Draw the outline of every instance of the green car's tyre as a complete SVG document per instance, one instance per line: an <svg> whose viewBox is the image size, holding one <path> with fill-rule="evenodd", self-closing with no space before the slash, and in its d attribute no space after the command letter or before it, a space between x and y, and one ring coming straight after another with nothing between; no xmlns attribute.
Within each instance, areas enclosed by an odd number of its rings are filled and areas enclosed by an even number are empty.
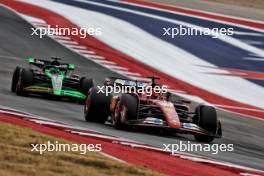
<svg viewBox="0 0 264 176"><path fill-rule="evenodd" d="M93 79L89 79L85 77L82 77L80 80L80 84L79 91L85 95L88 95L88 93L90 89L91 88L92 88L94 84L93 83ZM80 100L79 103L80 104L84 105L86 100L85 98L84 100Z"/></svg>
<svg viewBox="0 0 264 176"><path fill-rule="evenodd" d="M20 71L23 69L21 67L17 66L14 71L13 74L11 86L11 91L14 92L16 91L17 84L19 79Z"/></svg>
<svg viewBox="0 0 264 176"><path fill-rule="evenodd" d="M80 90L79 91L84 94L87 95L89 90L91 89L89 88L92 88L94 84L93 83L93 79L89 79L85 77L82 77L80 80Z"/></svg>
<svg viewBox="0 0 264 176"><path fill-rule="evenodd" d="M22 96L27 94L24 90L24 88L33 84L33 75L32 71L31 71L28 69L22 69L18 82L16 90L16 94L18 95L22 95Z"/></svg>

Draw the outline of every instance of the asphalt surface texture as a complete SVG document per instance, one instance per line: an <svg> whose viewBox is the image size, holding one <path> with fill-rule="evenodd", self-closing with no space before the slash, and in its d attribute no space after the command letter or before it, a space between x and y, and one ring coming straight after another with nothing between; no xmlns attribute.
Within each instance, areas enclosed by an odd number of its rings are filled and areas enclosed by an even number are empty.
<svg viewBox="0 0 264 176"><path fill-rule="evenodd" d="M145 1L158 3L172 5L193 9L199 10L216 13L233 16L251 19L254 20L258 20L263 21L264 17L264 13L263 9L251 7L242 6L233 4L224 3L208 0L161 0L145 0Z"/></svg>
<svg viewBox="0 0 264 176"><path fill-rule="evenodd" d="M64 62L68 62L76 64L76 68L79 74L95 79L95 84L101 84L105 77L110 76L122 76L106 69L91 61L66 48L52 39L47 37L41 39L36 36L31 36L32 30L32 26L13 12L3 7L0 7L0 57L1 61L0 68L0 105L6 106L38 115L90 130L95 130L105 134L129 139L141 142L163 148L163 144L178 144L181 142L186 143L189 141L196 143L191 135L176 134L168 135L160 134L156 132L150 132L133 130L127 131L116 130L110 125L91 123L86 122L83 117L83 106L73 102L56 101L51 99L30 96L26 97L18 96L10 91L12 75L13 71L17 65L24 67L28 67L26 59L29 56L45 59L54 56L62 57ZM212 158L258 169L264 170L264 140L263 136L264 132L264 121L227 112L218 111L218 114L221 121L223 130L223 138L215 140L212 144L234 144L234 152L220 152L216 155L209 152L191 152L196 154Z"/></svg>

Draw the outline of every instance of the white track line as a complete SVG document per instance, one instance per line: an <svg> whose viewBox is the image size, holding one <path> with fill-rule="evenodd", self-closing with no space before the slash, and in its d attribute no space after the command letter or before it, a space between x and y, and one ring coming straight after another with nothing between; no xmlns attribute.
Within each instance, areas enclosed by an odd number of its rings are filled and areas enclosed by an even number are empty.
<svg viewBox="0 0 264 176"><path fill-rule="evenodd" d="M102 65L110 69L116 71L121 70L125 71L123 70L127 71L129 69L124 67L119 66L107 65Z"/></svg>
<svg viewBox="0 0 264 176"><path fill-rule="evenodd" d="M121 71L116 71L120 74L123 74L129 76L142 77L144 77L140 74L135 72Z"/></svg>
<svg viewBox="0 0 264 176"><path fill-rule="evenodd" d="M70 40L66 40L58 39L56 40L62 43L68 45L66 44L75 45L79 45L79 43L75 41Z"/></svg>
<svg viewBox="0 0 264 176"><path fill-rule="evenodd" d="M261 36L259 37L263 36L264 36L264 35L259 33L245 32L234 31L235 36L236 35L245 36Z"/></svg>
<svg viewBox="0 0 264 176"><path fill-rule="evenodd" d="M105 60L93 60L94 62L104 65L118 65L114 62Z"/></svg>
<svg viewBox="0 0 264 176"><path fill-rule="evenodd" d="M83 56L94 59L98 59L102 60L106 59L102 56L95 55L87 54L83 54Z"/></svg>
<svg viewBox="0 0 264 176"><path fill-rule="evenodd" d="M64 44L67 46L74 49L79 49L77 50L83 49L81 50L87 49L87 47L82 45L78 45Z"/></svg>
<svg viewBox="0 0 264 176"><path fill-rule="evenodd" d="M251 45L263 45L264 43L261 41L247 40L240 40Z"/></svg>
<svg viewBox="0 0 264 176"><path fill-rule="evenodd" d="M85 50L81 50L80 48L79 52L83 54L95 54L95 52L93 51Z"/></svg>

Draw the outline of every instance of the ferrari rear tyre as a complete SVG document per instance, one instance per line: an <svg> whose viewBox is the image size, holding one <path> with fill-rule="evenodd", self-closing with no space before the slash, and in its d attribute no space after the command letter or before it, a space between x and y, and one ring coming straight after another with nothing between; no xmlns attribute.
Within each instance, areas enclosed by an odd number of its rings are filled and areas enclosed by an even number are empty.
<svg viewBox="0 0 264 176"><path fill-rule="evenodd" d="M97 88L92 88L91 90L90 88L89 94L85 103L84 110L84 117L86 121L94 122L99 123L105 123L110 113L110 107L111 95L106 96L106 94L101 92L99 92Z"/></svg>
<svg viewBox="0 0 264 176"><path fill-rule="evenodd" d="M198 106L196 110L197 113L195 117L194 122L195 123L202 128L206 130L211 133L210 137L209 135L195 134L194 136L197 141L202 142L212 142L214 139L217 132L219 122L218 121L216 111L214 107L210 106L200 105L202 106Z"/></svg>

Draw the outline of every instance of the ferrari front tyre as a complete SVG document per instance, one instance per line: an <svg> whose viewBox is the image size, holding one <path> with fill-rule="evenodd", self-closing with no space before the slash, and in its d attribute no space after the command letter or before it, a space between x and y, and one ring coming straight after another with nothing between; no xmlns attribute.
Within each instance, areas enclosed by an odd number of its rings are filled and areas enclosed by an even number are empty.
<svg viewBox="0 0 264 176"><path fill-rule="evenodd" d="M26 91L25 93L24 88L33 84L33 75L32 71L31 71L27 69L22 69L17 85L16 91L17 95L26 95Z"/></svg>
<svg viewBox="0 0 264 176"><path fill-rule="evenodd" d="M22 69L21 67L17 66L14 71L13 73L11 86L11 90L12 92L16 92L16 89L19 78L20 72Z"/></svg>
<svg viewBox="0 0 264 176"><path fill-rule="evenodd" d="M214 139L217 132L219 121L218 123L217 115L216 111L214 107L202 105L197 107L196 112L197 113L195 117L194 122L195 123L199 126L204 129L212 135L195 134L194 136L197 141L202 142L212 142Z"/></svg>
<svg viewBox="0 0 264 176"><path fill-rule="evenodd" d="M121 98L118 102L115 108L114 112L112 116L112 122L116 129L123 129L125 126L125 121L135 119L137 118L138 110L138 100L135 96L128 94L122 94Z"/></svg>
<svg viewBox="0 0 264 176"><path fill-rule="evenodd" d="M125 125L123 121L121 121L121 114L120 112L122 107L121 106L121 101L119 100L116 105L114 111L114 113L113 113L111 118L112 122L112 123L116 129L122 129L126 126Z"/></svg>
<svg viewBox="0 0 264 176"><path fill-rule="evenodd" d="M91 88L89 92L89 94L86 100L84 108L84 116L86 121L94 122L99 123L105 123L109 115L110 111L110 107L111 95L106 96L106 94L101 92L96 88Z"/></svg>

